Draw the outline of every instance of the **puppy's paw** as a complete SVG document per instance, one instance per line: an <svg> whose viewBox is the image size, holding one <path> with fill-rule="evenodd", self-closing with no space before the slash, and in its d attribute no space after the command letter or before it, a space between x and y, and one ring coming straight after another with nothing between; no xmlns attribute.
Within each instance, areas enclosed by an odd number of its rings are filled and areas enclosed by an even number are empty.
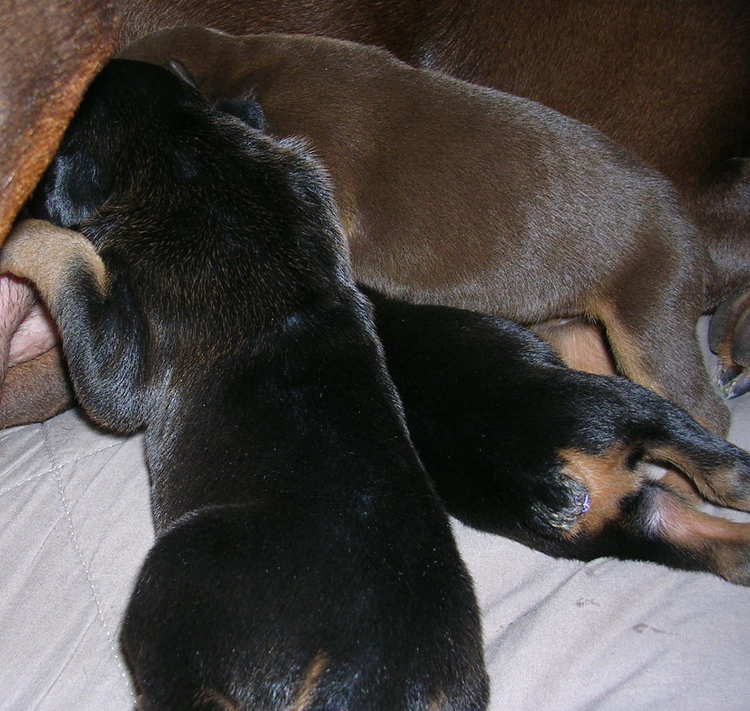
<svg viewBox="0 0 750 711"><path fill-rule="evenodd" d="M718 572L726 580L735 584L750 587L750 543L743 546L736 546L724 551L720 558L722 568Z"/></svg>
<svg viewBox="0 0 750 711"><path fill-rule="evenodd" d="M721 394L726 399L737 397L750 390L750 292L744 292L724 302L717 308L710 321L708 336L710 349L718 356L718 364L716 376Z"/></svg>
<svg viewBox="0 0 750 711"><path fill-rule="evenodd" d="M34 243L39 224L45 224L38 220L23 220L18 223L6 240L0 252L0 272L14 275L21 278L30 278L26 268L36 260L31 255L36 249Z"/></svg>
<svg viewBox="0 0 750 711"><path fill-rule="evenodd" d="M731 363L725 366L720 363L717 368L716 377L720 392L723 398L729 400L741 396L750 390L750 373L746 368L735 363Z"/></svg>
<svg viewBox="0 0 750 711"><path fill-rule="evenodd" d="M717 494L716 501L728 507L745 511L750 511L750 454L728 443L727 447L734 456L733 462L723 467L717 467L709 481L709 485Z"/></svg>

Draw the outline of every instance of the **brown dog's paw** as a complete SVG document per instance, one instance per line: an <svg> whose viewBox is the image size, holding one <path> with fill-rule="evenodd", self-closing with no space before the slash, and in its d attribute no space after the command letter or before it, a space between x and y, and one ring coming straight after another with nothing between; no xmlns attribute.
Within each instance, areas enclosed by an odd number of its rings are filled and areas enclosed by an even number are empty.
<svg viewBox="0 0 750 711"><path fill-rule="evenodd" d="M717 379L723 398L728 399L740 396L750 390L750 291L735 296L721 303L711 318L708 333L709 348L718 356L719 361Z"/></svg>

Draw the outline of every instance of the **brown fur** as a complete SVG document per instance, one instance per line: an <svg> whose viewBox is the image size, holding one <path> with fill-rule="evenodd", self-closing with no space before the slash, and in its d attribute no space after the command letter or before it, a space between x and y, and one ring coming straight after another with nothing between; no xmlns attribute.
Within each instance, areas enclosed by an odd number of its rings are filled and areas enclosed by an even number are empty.
<svg viewBox="0 0 750 711"><path fill-rule="evenodd" d="M0 391L0 428L46 419L69 407L73 400L73 393L62 364L62 355L57 347L39 357L10 369ZM71 267L71 262L84 261L93 275L102 293L106 290L107 282L103 264L90 242L78 233L71 233L69 239L61 240L59 230L47 222L31 220L26 223L35 237L31 241L6 245L0 253L4 271L12 272L20 264L30 264L34 267L26 271L22 276L39 285L60 283L62 274ZM58 295L41 290L39 295L54 309Z"/></svg>
<svg viewBox="0 0 750 711"><path fill-rule="evenodd" d="M611 375L616 373L616 368L611 352L607 346L599 325L580 319L555 319L533 326L534 332L550 344L565 363L570 367L594 374Z"/></svg>
<svg viewBox="0 0 750 711"><path fill-rule="evenodd" d="M597 535L609 527L629 527L636 524L630 517L637 516L641 519L638 524L648 536L666 541L679 548L693 551L710 562L710 569L729 580L739 582L744 576L746 553L750 540L750 524L737 523L700 511L697 507L699 500L670 478L668 486L649 487L647 477L628 468L626 461L629 452L617 444L608 452L595 456L572 450L561 453L566 474L585 485L590 498L590 508L565 535L573 539ZM660 451L657 446L648 454L663 456L665 461L673 461L712 500L727 500L726 491L731 490L736 480L736 472L701 472L693 459L681 457L677 451ZM623 515L629 501L639 496L641 503L636 512ZM737 499L729 504L739 508L747 508L747 503Z"/></svg>
<svg viewBox="0 0 750 711"><path fill-rule="evenodd" d="M689 473L691 481L702 495L707 499L723 506L743 510L750 510L750 504L738 486L738 478L736 470L731 467L720 468L712 467L702 468L689 458L685 457L685 453L677 448L669 446L663 446L655 445L649 454L658 461L667 463L679 471Z"/></svg>
<svg viewBox="0 0 750 711"><path fill-rule="evenodd" d="M618 444L605 453L594 455L574 450L560 452L565 474L584 485L590 498L590 507L587 513L583 514L567 534L571 538L584 534L588 536L599 534L605 526L621 516L621 500L637 491L640 484L639 477L626 466L627 451Z"/></svg>
<svg viewBox="0 0 750 711"><path fill-rule="evenodd" d="M708 557L715 562L714 572L731 581L737 582L744 577L747 564L746 553L750 540L750 524L733 522L719 517L710 515L692 507L685 499L670 490L663 489L655 492L650 502L650 514L649 526L653 534L671 541L678 546L693 550L696 554Z"/></svg>
<svg viewBox="0 0 750 711"><path fill-rule="evenodd" d="M2 260L3 270L27 279L36 285L43 300L52 313L57 307L57 292L48 290L48 286L63 283L63 272L79 266L81 262L93 276L101 293L105 295L107 287L107 274L102 260L89 240L79 233L68 230L65 239L60 238L60 228L42 220L27 220L24 224L24 233L31 235L31 239L17 240L7 245L2 252Z"/></svg>
<svg viewBox="0 0 750 711"><path fill-rule="evenodd" d="M300 688L295 699L287 711L305 711L313 706L316 690L320 681L320 677L324 674L329 661L327 657L323 652L319 652L311 662L301 683Z"/></svg>
<svg viewBox="0 0 750 711"><path fill-rule="evenodd" d="M16 216L55 152L64 129L74 112L89 82L101 68L115 48L117 25L113 3L96 0L80 0L73 9L69 4L44 2L13 3L11 13L5 7L0 32L0 65L3 69L0 79L0 144L3 148L0 158L0 244L9 231Z"/></svg>
<svg viewBox="0 0 750 711"><path fill-rule="evenodd" d="M734 397L750 390L750 307L750 290L737 292L722 302L711 317L708 335L709 346L718 358L719 374L719 381L725 397Z"/></svg>
<svg viewBox="0 0 750 711"><path fill-rule="evenodd" d="M8 39L0 44L8 85L18 87L12 119L16 126L29 125L45 106L55 82L59 56L68 56L76 74L84 74L88 54L105 50L113 36L121 47L153 31L174 25L202 24L229 32L297 32L332 36L386 47L403 60L419 66L439 69L464 79L532 98L599 128L673 179L720 239L730 231L737 243L744 243L750 217L750 195L740 159L747 156L750 133L750 8L744 0L722 0L713 3L664 0L647 3L630 0L604 5L573 0L469 0L435 0L427 11L415 0L399 0L375 6L363 0L322 0L313 4L292 0L255 0L251 3L220 0L114 0L104 3L77 3L72 7L61 0L34 0L15 7L2 24ZM66 100L75 106L84 88L75 81L65 87ZM29 156L18 154L15 173L32 175ZM58 51L68 37L79 37L69 52ZM52 128L59 139L66 121L61 117ZM119 34L111 20L115 12L123 17ZM3 125L2 138L6 145L15 138ZM36 49L40 45L53 49L41 55ZM44 145L47 161L55 150ZM23 86L33 87L34 91L22 94ZM75 34L85 26L88 33Z"/></svg>
<svg viewBox="0 0 750 711"><path fill-rule="evenodd" d="M239 707L236 705L224 695L214 690L204 690L200 695L199 703L210 706L217 711L240 711Z"/></svg>
<svg viewBox="0 0 750 711"><path fill-rule="evenodd" d="M329 39L274 35L234 37L196 27L158 33L131 46L124 56L167 64L174 58L188 69L202 91L215 100L257 95L266 116L269 130L279 136L304 135L330 171L344 220L357 279L381 291L419 303L436 303L495 313L528 325L571 315L594 319L602 323L621 373L675 400L715 431L725 431L729 416L710 387L693 331L696 320L705 307L706 255L696 230L682 212L676 195L665 178L646 168L594 130L532 102L409 67L383 51Z"/></svg>

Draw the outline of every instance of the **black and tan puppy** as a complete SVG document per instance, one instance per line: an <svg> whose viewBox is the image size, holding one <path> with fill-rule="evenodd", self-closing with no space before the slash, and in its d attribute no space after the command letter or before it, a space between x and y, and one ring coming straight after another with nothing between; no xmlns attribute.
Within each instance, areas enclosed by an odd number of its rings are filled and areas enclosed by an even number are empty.
<svg viewBox="0 0 750 711"><path fill-rule="evenodd" d="M666 179L647 168L595 130L537 103L408 66L384 51L326 38L270 34L236 37L201 28L183 28L159 32L132 45L123 56L185 67L203 93L215 101L255 95L264 110L270 134L305 136L330 172L351 250L354 272L360 281L383 292L415 302L450 305L501 315L529 325L560 317L582 317L602 324L620 372L676 402L716 432L725 432L729 415L708 381L694 333L696 320L706 307L708 275L705 246L679 206L678 197Z"/></svg>
<svg viewBox="0 0 750 711"><path fill-rule="evenodd" d="M257 711L481 711L488 703L478 616L470 582L455 547L447 516L430 486L408 436L396 392L387 373L367 303L352 282L342 235L324 175L296 142L276 142L208 106L193 89L160 67L116 60L95 80L38 192L34 213L83 234L34 219L21 224L3 251L2 269L32 279L58 322L77 397L95 422L122 433L144 428L157 539L141 571L124 622L122 641L145 711L201 709Z"/></svg>

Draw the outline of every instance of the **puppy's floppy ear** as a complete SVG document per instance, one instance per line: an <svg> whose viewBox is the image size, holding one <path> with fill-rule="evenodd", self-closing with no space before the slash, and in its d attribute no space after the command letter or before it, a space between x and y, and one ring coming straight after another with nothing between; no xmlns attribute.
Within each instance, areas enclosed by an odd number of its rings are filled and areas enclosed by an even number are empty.
<svg viewBox="0 0 750 711"><path fill-rule="evenodd" d="M236 117L243 121L247 125L262 132L266 132L266 117L260 104L255 97L251 96L246 98L239 98L225 99L218 101L214 106L218 110Z"/></svg>
<svg viewBox="0 0 750 711"><path fill-rule="evenodd" d="M96 162L88 150L84 149L71 154L61 151L47 170L32 197L28 207L28 213L33 217L47 220L63 227L71 228L79 225L93 214L96 209L105 202L111 187L109 176Z"/></svg>
<svg viewBox="0 0 750 711"><path fill-rule="evenodd" d="M197 84L193 76L184 64L173 58L168 61L167 66L168 69L186 83L195 89L198 90Z"/></svg>
<svg viewBox="0 0 750 711"><path fill-rule="evenodd" d="M262 131L266 129L266 120L261 106L254 96L225 99L221 99L214 104L214 108L220 111L236 117L252 128ZM171 58L167 64L169 70L190 86L200 91L197 82L187 67L178 60Z"/></svg>

